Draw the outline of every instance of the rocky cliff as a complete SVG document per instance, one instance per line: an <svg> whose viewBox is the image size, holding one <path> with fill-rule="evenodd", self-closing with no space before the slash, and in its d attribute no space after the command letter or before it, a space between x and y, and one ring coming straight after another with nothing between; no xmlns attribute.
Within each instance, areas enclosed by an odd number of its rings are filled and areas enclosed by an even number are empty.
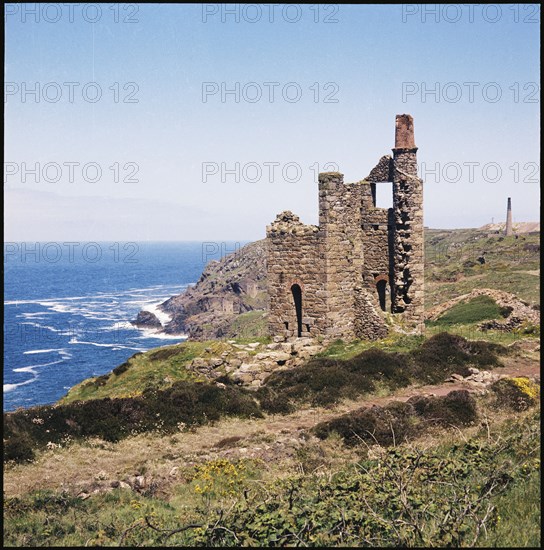
<svg viewBox="0 0 544 550"><path fill-rule="evenodd" d="M158 306L159 310L171 316L171 320L158 330L168 334L186 334L189 338L197 340L230 337L255 337L264 335L266 328L265 318L267 306L266 256L266 240L261 240L247 245L237 251L226 256L219 261L213 260L207 264L198 282L181 294L172 297ZM158 318L150 312L140 312L134 324L139 327L157 329Z"/></svg>

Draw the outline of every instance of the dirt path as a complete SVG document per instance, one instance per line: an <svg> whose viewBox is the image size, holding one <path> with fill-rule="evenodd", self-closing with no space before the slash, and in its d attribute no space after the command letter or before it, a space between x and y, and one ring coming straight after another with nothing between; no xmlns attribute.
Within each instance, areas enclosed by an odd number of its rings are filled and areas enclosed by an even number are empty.
<svg viewBox="0 0 544 550"><path fill-rule="evenodd" d="M272 415L262 419L248 420L229 418L210 425L172 435L143 434L112 444L92 440L44 452L34 463L6 468L4 472L4 489L6 497L17 496L36 489L68 490L73 493L107 490L112 483L125 480L130 483L134 476L143 475L147 484L152 480L160 480L165 489L165 496L180 480L183 470L194 463L220 457L234 459L244 457L262 460L264 464L273 464L289 473L296 464L294 460L307 438L306 432L316 424L365 406L384 405L394 400L405 401L416 395L444 395L456 389L480 390L484 386L463 381L405 388L391 395L360 399L343 403L333 408L306 408L288 415ZM512 376L540 377L540 362L535 351L520 350L519 356L503 358L504 367L494 369L493 373ZM348 453L345 449L339 448L338 453Z"/></svg>

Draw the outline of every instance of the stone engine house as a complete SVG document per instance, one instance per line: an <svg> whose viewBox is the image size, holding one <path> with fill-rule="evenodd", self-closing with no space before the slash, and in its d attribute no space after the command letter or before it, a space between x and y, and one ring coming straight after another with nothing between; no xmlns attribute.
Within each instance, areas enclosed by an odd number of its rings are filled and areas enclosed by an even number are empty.
<svg viewBox="0 0 544 550"><path fill-rule="evenodd" d="M344 183L342 174L335 172L319 173L319 226L305 225L290 211L283 211L267 229L267 263L269 294L269 329L271 334L287 337L321 336L327 338L381 338L387 334L389 313L406 328L421 332L424 328L424 273L423 182L418 177L413 118L408 114L396 115L395 145L392 156L383 156L365 179L354 183ZM376 187L384 182L392 182L393 208L376 207Z"/></svg>

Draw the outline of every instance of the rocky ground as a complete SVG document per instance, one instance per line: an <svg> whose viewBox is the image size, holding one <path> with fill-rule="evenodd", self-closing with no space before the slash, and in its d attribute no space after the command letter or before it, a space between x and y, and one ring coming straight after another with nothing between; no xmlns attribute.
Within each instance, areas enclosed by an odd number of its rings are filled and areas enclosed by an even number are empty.
<svg viewBox="0 0 544 550"><path fill-rule="evenodd" d="M194 359L187 365L188 369L212 379L216 379L225 374L229 374L235 382L252 387L259 387L267 376L273 371L289 369L301 365L312 356L324 349L324 347L311 338L299 338L289 342L277 342L265 345L258 342L246 344L237 344L233 341L226 341L231 345L231 349L223 352L221 356L205 355Z"/></svg>

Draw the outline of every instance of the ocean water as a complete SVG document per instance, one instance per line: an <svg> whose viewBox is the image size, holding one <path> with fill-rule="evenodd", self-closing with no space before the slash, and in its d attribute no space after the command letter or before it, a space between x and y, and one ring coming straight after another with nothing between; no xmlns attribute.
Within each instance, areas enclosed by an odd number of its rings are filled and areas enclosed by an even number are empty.
<svg viewBox="0 0 544 550"><path fill-rule="evenodd" d="M107 373L136 352L183 341L183 336L167 336L133 327L130 322L142 308L157 313L154 308L166 299L184 290L188 285L197 281L206 263L235 250L245 243L216 243L187 242L167 243L71 243L4 243L4 372L3 399L4 411L36 405L53 403L66 394L68 389L86 378ZM167 320L167 316L159 314L161 321Z"/></svg>

